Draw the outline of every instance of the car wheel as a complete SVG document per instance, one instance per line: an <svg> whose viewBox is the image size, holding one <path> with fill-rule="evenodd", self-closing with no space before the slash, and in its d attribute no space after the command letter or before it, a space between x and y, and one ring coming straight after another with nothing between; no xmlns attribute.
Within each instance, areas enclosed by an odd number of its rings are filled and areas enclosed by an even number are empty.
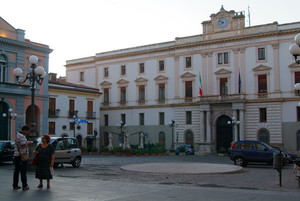
<svg viewBox="0 0 300 201"><path fill-rule="evenodd" d="M72 166L76 168L79 168L81 164L81 158L77 156L72 163Z"/></svg>
<svg viewBox="0 0 300 201"><path fill-rule="evenodd" d="M243 157L236 157L234 160L234 164L237 165L244 167L247 166L247 162L245 161Z"/></svg>

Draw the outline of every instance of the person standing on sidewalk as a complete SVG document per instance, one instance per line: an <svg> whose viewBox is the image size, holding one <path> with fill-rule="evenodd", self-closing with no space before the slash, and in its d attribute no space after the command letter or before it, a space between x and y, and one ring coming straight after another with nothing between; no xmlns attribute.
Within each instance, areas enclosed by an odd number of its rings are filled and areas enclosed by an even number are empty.
<svg viewBox="0 0 300 201"><path fill-rule="evenodd" d="M18 190L16 189L21 189L21 187L18 185L19 181L19 175L21 175L22 188L24 190L28 190L29 188L28 184L27 183L27 167L28 161L22 161L20 155L21 154L29 153L28 152L28 145L32 144L32 141L27 141L27 137L30 131L29 127L25 125L25 126L22 127L21 131L17 133L15 141L16 145L16 147L14 153L14 162L15 166L13 176L13 189Z"/></svg>

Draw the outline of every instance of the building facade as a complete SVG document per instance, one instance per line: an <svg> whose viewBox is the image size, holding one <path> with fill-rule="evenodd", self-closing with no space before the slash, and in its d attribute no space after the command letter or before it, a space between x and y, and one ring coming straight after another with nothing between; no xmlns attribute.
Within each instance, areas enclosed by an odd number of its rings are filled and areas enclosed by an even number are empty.
<svg viewBox="0 0 300 201"><path fill-rule="evenodd" d="M135 133L142 131L147 134L145 138L145 143L158 143L169 149L178 144L192 144L198 152L226 152L232 141L240 139L264 141L269 144L282 146L287 150L295 152L300 151L300 111L298 105L300 99L294 92L294 84L300 81L300 66L296 65L288 49L295 35L300 32L300 22L285 24L272 23L264 25L245 27L245 16L243 12L227 11L222 7L219 12L211 15L210 20L202 22L203 33L199 35L177 38L173 41L101 53L88 57L66 61L66 76L68 82L80 83L93 87L99 88L103 94L101 98L101 116L100 120L102 145L107 145L109 133L120 133L119 121L126 123L126 131L131 134L130 141L132 145L139 144L139 138ZM118 137L114 137L114 145L118 145ZM175 119L173 126L168 123Z"/></svg>
<svg viewBox="0 0 300 201"><path fill-rule="evenodd" d="M48 133L52 136L68 136L77 138L80 145L91 148L92 147L99 147L99 134L100 128L99 124L100 108L100 93L98 88L87 87L83 85L75 84L67 82L62 78L57 78L55 73L49 73L49 100L48 123Z"/></svg>
<svg viewBox="0 0 300 201"><path fill-rule="evenodd" d="M31 110L31 92L30 85L28 81L21 85L16 84L16 79L12 71L17 67L21 68L23 71L23 77L20 78L24 80L27 73L31 72L31 66L28 59L31 55L35 55L39 58L38 65L43 66L46 73L48 72L49 55L52 51L48 46L25 39L25 31L20 29L16 29L0 17L0 140L15 139L16 132L19 131L24 124L30 126L31 122L35 122L35 132L32 137L36 137L47 132L48 124L47 120L48 110L48 79L46 76L42 85L35 85L35 92L34 117L32 121ZM10 113L17 114L17 116L13 117L9 115Z"/></svg>

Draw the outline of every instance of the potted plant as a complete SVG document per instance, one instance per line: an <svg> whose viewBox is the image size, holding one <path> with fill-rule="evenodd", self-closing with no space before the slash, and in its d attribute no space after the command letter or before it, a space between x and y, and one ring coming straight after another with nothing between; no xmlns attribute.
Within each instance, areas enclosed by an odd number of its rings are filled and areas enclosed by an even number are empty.
<svg viewBox="0 0 300 201"><path fill-rule="evenodd" d="M122 155L122 147L113 147L113 150L112 150L114 154L119 156Z"/></svg>
<svg viewBox="0 0 300 201"><path fill-rule="evenodd" d="M122 151L123 155L126 156L131 156L132 152L133 151L129 148L124 148Z"/></svg>
<svg viewBox="0 0 300 201"><path fill-rule="evenodd" d="M134 152L136 156L142 156L145 152L145 150L140 148L136 149L134 149L133 152Z"/></svg>
<svg viewBox="0 0 300 201"><path fill-rule="evenodd" d="M109 155L110 153L109 148L105 146L101 146L100 149L101 154L104 155Z"/></svg>

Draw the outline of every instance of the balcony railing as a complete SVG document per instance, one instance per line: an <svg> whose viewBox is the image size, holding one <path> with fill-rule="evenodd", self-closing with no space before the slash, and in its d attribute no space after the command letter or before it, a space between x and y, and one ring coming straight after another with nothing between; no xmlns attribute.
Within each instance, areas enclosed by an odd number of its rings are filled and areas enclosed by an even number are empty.
<svg viewBox="0 0 300 201"><path fill-rule="evenodd" d="M73 118L75 114L76 117L78 117L78 111L69 111L68 114L68 118Z"/></svg>
<svg viewBox="0 0 300 201"><path fill-rule="evenodd" d="M59 109L53 110L54 109L49 109L48 113L48 117L51 118L55 118L59 117L60 110Z"/></svg>
<svg viewBox="0 0 300 201"><path fill-rule="evenodd" d="M88 112L90 111L86 112L86 118L89 119L96 119L96 112Z"/></svg>

